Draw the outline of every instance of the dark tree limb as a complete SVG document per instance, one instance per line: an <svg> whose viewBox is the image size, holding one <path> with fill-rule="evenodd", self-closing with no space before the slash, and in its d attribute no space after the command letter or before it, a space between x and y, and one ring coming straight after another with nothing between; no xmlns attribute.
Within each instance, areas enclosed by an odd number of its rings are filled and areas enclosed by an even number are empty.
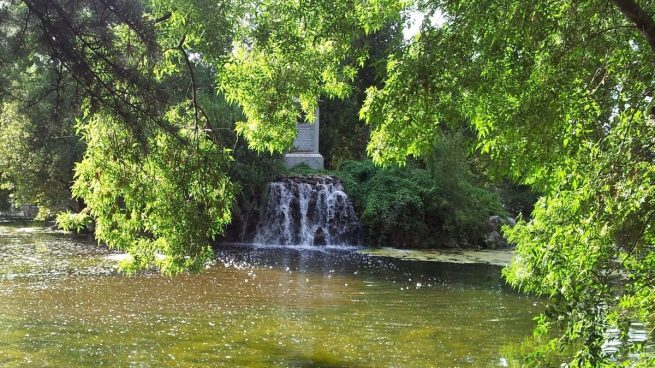
<svg viewBox="0 0 655 368"><path fill-rule="evenodd" d="M651 55L654 64L655 62L655 22L652 16L647 12L634 0L611 0L615 5L628 20L643 34L651 48ZM650 117L650 119L655 120L655 106L651 103L647 109L647 113Z"/></svg>
<svg viewBox="0 0 655 368"><path fill-rule="evenodd" d="M620 11L638 30L642 32L651 48L654 59L655 57L655 22L652 16L633 0L611 0Z"/></svg>
<svg viewBox="0 0 655 368"><path fill-rule="evenodd" d="M112 55L116 51L109 46L109 29L114 22L124 23L142 37L153 37L146 45L154 45L154 38L148 24L143 23L136 13L127 12L118 16L118 9L123 9L128 2L112 0L98 0L95 10L98 14L92 24L76 21L74 8L70 13L56 0L22 0L30 11L38 20L43 31L41 43L48 48L48 52L54 60L58 60L84 88L94 100L103 102L123 118L138 140L145 146L145 141L142 135L143 129L141 122L145 119L153 122L177 139L182 144L188 144L187 140L180 136L177 128L168 123L161 118L158 106L162 101L161 96L167 95L155 81L142 74ZM131 86L134 92L129 94L117 88L113 80L120 80ZM135 93L141 101L136 103L133 98Z"/></svg>
<svg viewBox="0 0 655 368"><path fill-rule="evenodd" d="M176 48L183 55L185 63L190 74L191 82L192 101L194 109L195 129L197 130L199 126L199 116L202 115L205 121L204 128L207 131L213 131L209 116L199 103L197 96L197 83L192 63L187 52L186 51L183 46L186 36L185 34L180 40Z"/></svg>

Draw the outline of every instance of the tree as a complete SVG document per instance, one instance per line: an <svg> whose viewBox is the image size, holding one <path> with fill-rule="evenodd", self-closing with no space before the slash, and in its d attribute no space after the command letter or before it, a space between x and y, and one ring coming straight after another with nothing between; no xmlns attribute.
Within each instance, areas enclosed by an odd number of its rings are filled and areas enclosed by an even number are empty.
<svg viewBox="0 0 655 368"><path fill-rule="evenodd" d="M201 269L212 254L208 240L220 232L229 221L233 187L227 175L231 157L212 121L202 106L195 63L191 53L198 44L197 33L202 32L207 37L218 35L198 25L183 28L185 17L168 3L103 0L83 2L70 2L51 0L3 2L0 6L4 30L1 45L7 49L17 44L19 50L34 50L29 52L4 54L3 65L26 64L26 59L34 58L42 61L43 69L64 72L80 89L79 105L68 110L67 121L76 119L75 127L86 146L82 161L75 167L75 182L71 192L88 207L84 210L96 220L96 237L111 246L129 251L133 258L123 269L130 271L155 265L167 273ZM17 112L7 117L7 126L14 126L19 145L26 145L28 126L24 118ZM205 42L218 56L230 41L222 36ZM3 68L2 86L11 86L6 82L14 78L21 68ZM17 99L11 88L4 88L2 98L7 101L6 109L11 109ZM58 84L54 90L57 96L72 99L72 94ZM43 105L43 111L37 114L41 120L47 115L48 105ZM34 126L42 130L47 125L39 119ZM158 13L158 7L168 5L167 12ZM216 22L211 25L217 28L222 23ZM22 83L12 89L24 87Z"/></svg>
<svg viewBox="0 0 655 368"><path fill-rule="evenodd" d="M362 0L343 2L324 1L306 2L264 0L259 2L246 2L241 14L246 20L235 35L235 48L230 59L221 69L218 84L229 100L238 103L243 109L246 120L237 124L236 130L248 139L250 147L258 151L282 152L290 146L295 136L295 125L302 113L308 121L313 121L319 98L344 98L351 92L350 84L356 76L358 67L366 61L367 51L356 44L365 33L375 31L396 19L401 5L398 1L386 0Z"/></svg>
<svg viewBox="0 0 655 368"><path fill-rule="evenodd" d="M404 164L406 157L427 155L444 126L471 125L477 133L479 151L490 156L505 174L543 194L531 220L524 219L506 233L518 246L518 255L505 273L510 283L523 290L550 297L551 303L538 331L561 332L561 340L552 340L545 346L554 347L557 341L579 348L572 362L574 366L595 366L621 358L604 354L602 344L610 327L618 327L625 337L630 320L653 321L655 309L655 164L655 115L651 106L654 90L653 3L628 1L501 1L439 0L418 2L427 17L419 35L389 59L384 87L371 88L361 114L372 129L368 152L379 165ZM240 129L257 149L278 149L271 142L287 142L292 136L293 96L301 96L301 105L306 112L321 90L342 97L345 87L317 71L343 70L341 75L353 75L344 55L351 52L348 22L330 22L329 13L322 23L338 35L318 33L341 57L324 57L315 34L289 26L297 23L292 16L270 16L282 20L285 27L265 28L264 37L241 49L228 68L236 77L225 86L228 96L243 105L247 119ZM374 19L397 17L397 7L371 1L364 4L379 11ZM436 14L441 14L443 22L431 23ZM314 14L332 10L317 6ZM539 363L538 354L531 363Z"/></svg>
<svg viewBox="0 0 655 368"><path fill-rule="evenodd" d="M517 245L518 255L506 272L509 282L526 291L549 296L551 304L538 330L561 327L561 342L579 347L572 364L585 367L613 361L600 349L606 333L613 325L625 334L631 320L654 320L655 307L655 114L652 107L655 47L654 3L629 0L523 1L425 0L416 5L427 15L420 34L389 59L384 86L370 88L361 115L373 130L367 152L380 165L402 164L408 156L428 155L443 126L471 125L477 133L479 151L490 156L506 174L544 194L529 222L526 218L506 233ZM85 200L99 224L98 236L110 244L131 250L140 266L157 264L169 271L200 267L210 254L205 242L228 221L232 187L225 174L231 153L221 144L198 98L194 64L205 63L216 70L218 91L243 108L244 118L236 128L256 151L284 151L293 141L295 123L303 111L310 121L320 96L344 98L367 53L356 45L361 36L399 18L404 3L392 0L314 1L249 1L154 0L146 4L117 0L66 2L54 0L16 0L0 4L0 16L19 21L3 39L17 39L23 23L39 55L47 56L70 73L85 89L84 115L79 126L87 143L85 158L78 170L75 192ZM181 77L192 85L182 99L171 97L170 90ZM441 13L443 22L429 22Z"/></svg>
<svg viewBox="0 0 655 368"><path fill-rule="evenodd" d="M654 91L653 4L645 1L641 6L632 1L552 1L522 2L433 1L422 3L425 13L444 12L444 24L424 23L421 32L402 53L391 58L385 87L370 89L362 114L373 129L369 152L378 163L402 162L406 156L420 156L429 151L429 142L443 124L470 123L478 133L480 150L490 155L513 178L546 194L537 205L532 220L525 219L506 232L517 247L517 256L505 273L510 283L520 289L549 297L551 302L538 330L561 331L561 340L552 340L545 346L556 347L555 341L578 347L573 366L595 366L615 361L601 350L609 328L617 327L625 337L631 320L654 321L655 307L655 121L651 103Z"/></svg>
<svg viewBox="0 0 655 368"><path fill-rule="evenodd" d="M75 134L74 117L81 103L80 86L66 74L61 65L39 55L31 54L29 48L29 24L17 23L17 13L2 9L8 13L0 12L0 22L2 30L0 38L0 67L4 71L0 77L0 183L10 194L13 205L35 204L40 207L42 215L77 207L77 203L71 200L70 187L73 180L73 164L81 158L83 146Z"/></svg>
<svg viewBox="0 0 655 368"><path fill-rule="evenodd" d="M363 121L359 119L359 111L366 96L366 90L372 86L381 86L385 76L386 58L402 45L402 23L400 19L394 22L386 24L379 30L371 33L362 35L356 42L358 48L362 48L368 53L367 58L352 83L351 91L346 98L325 98L320 101L320 125L321 123L319 150L325 157L325 164L327 168L338 169L345 160L366 160L366 147L369 136L369 130Z"/></svg>
<svg viewBox="0 0 655 368"><path fill-rule="evenodd" d="M221 232L228 221L234 188L227 175L232 154L203 103L197 71L199 65L215 69L218 89L231 101L238 101L248 121L237 123L237 132L248 138L250 146L258 150L283 151L293 140L295 123L303 111L311 121L319 95L344 97L356 70L344 60L362 64L366 53L353 47L353 40L360 39L366 30L377 30L386 20L382 15L383 4L399 8L395 1L318 2L314 3L227 1L217 3L195 0L156 0L140 2L120 0L96 0L85 2L70 2L55 0L16 0L1 3L2 15L7 22L4 45L14 43L35 47L35 53L12 55L6 64L35 55L64 70L83 88L83 101L76 127L86 145L85 158L77 165L73 194L85 202L88 212L96 221L96 237L112 246L127 250L134 256L127 270L157 265L166 273L201 268L211 254L207 240ZM11 72L1 80L12 79Z"/></svg>

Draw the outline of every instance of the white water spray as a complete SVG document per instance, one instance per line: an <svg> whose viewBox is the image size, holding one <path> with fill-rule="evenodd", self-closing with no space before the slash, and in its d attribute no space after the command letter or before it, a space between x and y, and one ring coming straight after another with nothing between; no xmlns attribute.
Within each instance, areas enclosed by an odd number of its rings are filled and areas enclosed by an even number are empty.
<svg viewBox="0 0 655 368"><path fill-rule="evenodd" d="M259 217L253 242L260 244L295 245L350 245L357 244L360 230L359 222L352 205L341 184L338 179L328 176L315 176L313 177L290 177L269 183L265 202L262 206Z"/></svg>

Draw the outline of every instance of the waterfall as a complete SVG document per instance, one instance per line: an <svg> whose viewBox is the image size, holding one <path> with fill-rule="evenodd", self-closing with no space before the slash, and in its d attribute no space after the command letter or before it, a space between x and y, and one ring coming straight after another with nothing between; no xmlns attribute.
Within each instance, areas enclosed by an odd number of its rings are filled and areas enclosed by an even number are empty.
<svg viewBox="0 0 655 368"><path fill-rule="evenodd" d="M359 221L350 200L344 191L343 186L339 180L330 176L313 176L309 177L287 177L268 184L266 197L261 207L254 237L251 242L261 244L292 245L350 245L357 244L360 231Z"/></svg>

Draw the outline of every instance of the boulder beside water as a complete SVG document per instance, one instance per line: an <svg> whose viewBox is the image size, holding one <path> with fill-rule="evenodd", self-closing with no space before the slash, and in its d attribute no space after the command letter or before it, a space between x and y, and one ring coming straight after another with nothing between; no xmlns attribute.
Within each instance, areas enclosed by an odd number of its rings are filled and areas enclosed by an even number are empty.
<svg viewBox="0 0 655 368"><path fill-rule="evenodd" d="M515 220L512 217L502 218L499 216L495 215L490 217L487 221L487 232L483 238L483 243L487 249L496 249L507 248L511 245L507 241L501 234L501 227L506 224L512 227L516 224Z"/></svg>

